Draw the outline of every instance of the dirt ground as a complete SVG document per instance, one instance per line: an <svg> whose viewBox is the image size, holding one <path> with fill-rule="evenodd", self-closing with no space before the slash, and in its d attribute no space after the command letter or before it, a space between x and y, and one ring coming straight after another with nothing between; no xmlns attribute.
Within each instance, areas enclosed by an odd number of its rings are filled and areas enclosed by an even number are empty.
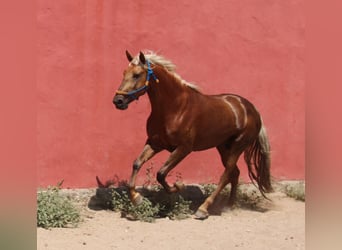
<svg viewBox="0 0 342 250"><path fill-rule="evenodd" d="M278 190L270 195L271 201L264 200L256 209L244 207L222 208L220 215L211 215L208 219L201 221L191 218L183 220L171 220L167 218L158 219L153 223L127 220L111 210L95 210L88 207L86 201L91 193L95 193L94 189L83 193L83 197L79 198L79 202L82 206L82 221L77 228L55 228L49 229L37 228L37 249L60 250L78 250L95 249L100 250L123 249L168 249L172 250L193 249L223 249L286 250L305 249L305 203L288 197Z"/></svg>

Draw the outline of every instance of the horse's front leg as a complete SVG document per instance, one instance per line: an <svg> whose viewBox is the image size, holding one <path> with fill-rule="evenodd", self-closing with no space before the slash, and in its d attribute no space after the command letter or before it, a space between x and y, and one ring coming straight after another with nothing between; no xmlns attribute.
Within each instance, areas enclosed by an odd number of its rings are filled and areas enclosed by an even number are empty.
<svg viewBox="0 0 342 250"><path fill-rule="evenodd" d="M177 147L171 154L165 163L158 172L157 174L157 178L158 182L162 185L167 192L171 193L176 192L182 189L185 186L181 183L175 183L174 186L169 186L165 179L168 173L182 160L192 151L186 148L182 147Z"/></svg>
<svg viewBox="0 0 342 250"><path fill-rule="evenodd" d="M154 156L154 155L160 151L158 151L154 149L147 143L144 147L143 151L141 153L135 161L134 160L132 174L129 182L129 186L130 198L132 202L134 205L138 205L142 202L143 198L135 189L136 177L139 171L143 164Z"/></svg>

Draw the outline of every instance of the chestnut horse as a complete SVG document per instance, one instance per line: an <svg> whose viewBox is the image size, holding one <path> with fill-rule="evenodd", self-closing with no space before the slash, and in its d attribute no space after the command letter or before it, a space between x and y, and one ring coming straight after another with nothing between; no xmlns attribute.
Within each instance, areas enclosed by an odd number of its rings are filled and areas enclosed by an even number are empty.
<svg viewBox="0 0 342 250"><path fill-rule="evenodd" d="M132 101L147 93L151 104L151 113L147 121L147 138L146 143L141 153L134 162L132 174L129 183L130 200L136 205L141 203L142 197L135 189L136 176L142 165L160 151L167 150L171 153L167 160L157 173L157 180L168 193L177 192L185 186L177 181L172 187L165 180L168 173L191 152L205 150L213 147L217 148L225 169L221 177L216 190L204 201L195 213L195 218L204 219L208 217L208 209L222 189L231 182L231 190L229 202L233 203L236 197L237 185L240 172L237 166L238 159L244 151L244 158L247 164L249 176L253 183L256 182L262 195L272 190L270 176L270 148L266 132L259 113L253 105L243 97L233 94L206 95L200 92L196 86L185 81L175 72L175 65L161 56L153 53L141 53L134 58L127 50L126 55L129 62L128 66L124 73L122 82L114 97L113 102L117 109L125 110Z"/></svg>

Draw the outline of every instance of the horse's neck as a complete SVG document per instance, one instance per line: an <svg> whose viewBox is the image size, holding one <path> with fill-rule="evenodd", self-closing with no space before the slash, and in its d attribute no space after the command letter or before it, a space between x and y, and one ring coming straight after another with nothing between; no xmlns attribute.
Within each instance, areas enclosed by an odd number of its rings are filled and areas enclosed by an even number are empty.
<svg viewBox="0 0 342 250"><path fill-rule="evenodd" d="M180 83L178 79L177 79L169 73L168 73L163 69L156 69L155 72L159 81L158 83L153 81L148 92L152 110L152 113L164 113L177 112L180 108L186 104L186 100L189 94L189 91L187 87Z"/></svg>

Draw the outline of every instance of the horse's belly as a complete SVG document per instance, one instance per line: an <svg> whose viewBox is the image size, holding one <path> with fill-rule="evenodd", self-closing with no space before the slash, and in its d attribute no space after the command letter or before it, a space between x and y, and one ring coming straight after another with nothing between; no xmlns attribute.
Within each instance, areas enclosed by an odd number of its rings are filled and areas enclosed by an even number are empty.
<svg viewBox="0 0 342 250"><path fill-rule="evenodd" d="M211 148L216 147L221 144L225 142L225 140L219 139L221 140L212 141L214 140L210 141L206 141L205 143L201 142L203 143L198 143L194 144L193 149L193 151L201 151L206 150Z"/></svg>
<svg viewBox="0 0 342 250"><path fill-rule="evenodd" d="M197 134L195 138L194 139L193 150L196 151L200 151L209 149L215 147L224 143L231 137L235 135L238 131L233 131L235 130L224 128L226 129L220 129L212 131L208 130L204 132Z"/></svg>

